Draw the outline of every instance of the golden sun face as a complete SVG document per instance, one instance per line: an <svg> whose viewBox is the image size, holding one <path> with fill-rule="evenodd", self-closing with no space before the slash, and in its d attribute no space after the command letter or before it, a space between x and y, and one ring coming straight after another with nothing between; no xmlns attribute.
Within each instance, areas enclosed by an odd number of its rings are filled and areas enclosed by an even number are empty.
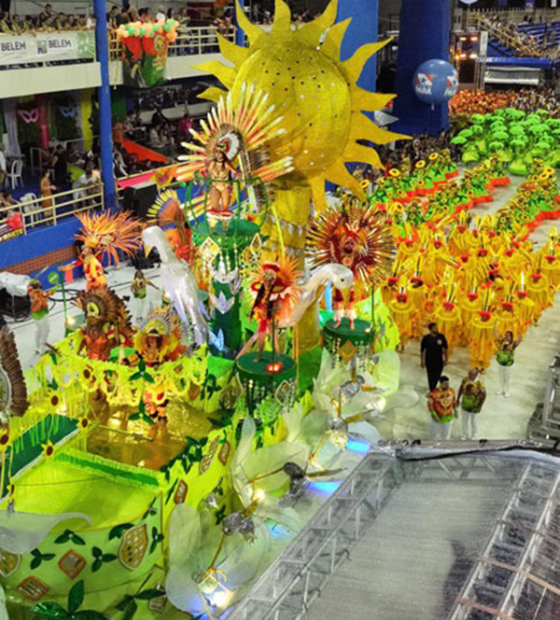
<svg viewBox="0 0 560 620"><path fill-rule="evenodd" d="M249 47L239 47L219 35L220 50L230 65L217 62L206 63L198 67L215 75L232 94L234 105L242 99L243 89L253 85L268 95L268 101L283 118L282 127L287 131L269 144L272 158L291 156L294 160L294 172L287 178L288 182L305 182L311 186L315 205L325 205L324 182L328 180L351 190L360 198L365 198L358 180L349 173L345 164L349 162L362 162L381 168L379 157L373 148L359 144L358 140L384 144L406 137L380 128L362 113L382 109L394 95L378 95L362 89L356 85L365 64L388 41L365 45L346 61L340 61L341 44L350 20L335 24L338 0L333 0L320 17L298 29L291 24L289 8L283 0L276 0L275 19L270 34L250 22L237 4L238 21L249 40ZM210 88L200 96L216 101L228 93L220 88Z"/></svg>

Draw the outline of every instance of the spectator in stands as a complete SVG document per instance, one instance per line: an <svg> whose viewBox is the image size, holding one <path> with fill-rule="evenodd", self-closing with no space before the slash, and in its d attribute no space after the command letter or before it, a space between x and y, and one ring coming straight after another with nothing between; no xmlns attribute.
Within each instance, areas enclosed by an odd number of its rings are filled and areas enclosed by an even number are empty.
<svg viewBox="0 0 560 620"><path fill-rule="evenodd" d="M42 206L44 210L43 215L44 219L52 219L54 215L54 200L52 197L52 192L56 190L56 186L53 185L51 179L51 174L50 170L46 170L44 173L40 183L40 190L42 201Z"/></svg>
<svg viewBox="0 0 560 620"><path fill-rule="evenodd" d="M178 122L177 130L178 138L179 142L187 140L190 140L191 136L190 130L192 129L193 125L192 121L189 116L188 111Z"/></svg>
<svg viewBox="0 0 560 620"><path fill-rule="evenodd" d="M4 145L0 143L0 188L4 189L7 175L7 163L4 151L5 149Z"/></svg>
<svg viewBox="0 0 560 620"><path fill-rule="evenodd" d="M117 28L122 25L126 24L130 22L129 7L128 5L124 5L121 9L120 13L117 14L115 18L115 23Z"/></svg>
<svg viewBox="0 0 560 620"><path fill-rule="evenodd" d="M54 13L51 4L45 4L43 11L39 15L39 19L42 26L46 25L48 26L54 17Z"/></svg>
<svg viewBox="0 0 560 620"><path fill-rule="evenodd" d="M128 173L126 165L124 160L122 142L121 144L115 143L113 150L114 172L116 177L125 177Z"/></svg>
<svg viewBox="0 0 560 620"><path fill-rule="evenodd" d="M54 174L54 183L59 189L59 191L64 191L68 185L68 153L62 144L58 144L56 148L52 161L52 167Z"/></svg>
<svg viewBox="0 0 560 620"><path fill-rule="evenodd" d="M13 198L10 190L4 190L0 195L0 208L2 209L6 207L12 207L18 205L18 202Z"/></svg>
<svg viewBox="0 0 560 620"><path fill-rule="evenodd" d="M160 5L159 4L158 9L155 18L156 22L157 20L158 22L166 19L165 9Z"/></svg>
<svg viewBox="0 0 560 620"><path fill-rule="evenodd" d="M160 149L163 147L162 132L162 126L160 123L152 124L149 134L149 141L151 146L156 149Z"/></svg>

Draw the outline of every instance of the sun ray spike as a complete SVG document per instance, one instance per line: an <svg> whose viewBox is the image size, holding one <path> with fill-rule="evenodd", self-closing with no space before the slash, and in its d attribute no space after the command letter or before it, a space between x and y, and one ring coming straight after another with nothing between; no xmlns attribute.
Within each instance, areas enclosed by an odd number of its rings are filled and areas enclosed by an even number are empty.
<svg viewBox="0 0 560 620"><path fill-rule="evenodd" d="M274 20L272 26L272 35L289 31L291 26L291 10L284 0L275 0L275 11Z"/></svg>
<svg viewBox="0 0 560 620"><path fill-rule="evenodd" d="M319 44L322 34L328 29L332 27L336 20L338 8L338 0L332 0L327 6L322 14L314 20L304 25L298 32L298 38L302 37L317 45Z"/></svg>
<svg viewBox="0 0 560 620"><path fill-rule="evenodd" d="M234 43L219 33L217 33L218 42L222 55L228 60L238 67L247 59L250 53L248 48L238 46Z"/></svg>
<svg viewBox="0 0 560 620"><path fill-rule="evenodd" d="M330 28L324 41L322 47L323 52L330 57L337 61L340 61L340 54L342 42L348 28L351 22L351 17L345 20L336 24Z"/></svg>
<svg viewBox="0 0 560 620"><path fill-rule="evenodd" d="M328 180L334 183L350 190L361 200L365 200L365 193L359 181L349 173L345 166L344 159L340 158L325 172L324 177Z"/></svg>
<svg viewBox="0 0 560 620"><path fill-rule="evenodd" d="M327 209L328 206L325 193L325 181L323 176L318 176L308 180L309 185L311 189L312 195L313 204L315 209L315 213L318 214Z"/></svg>
<svg viewBox="0 0 560 620"><path fill-rule="evenodd" d="M388 39L380 42L370 43L360 47L350 59L342 63L344 69L350 77L353 83L357 82L362 72L364 67L368 60L388 43L392 39Z"/></svg>
<svg viewBox="0 0 560 620"><path fill-rule="evenodd" d="M218 103L221 97L227 94L228 91L212 86L214 87L210 87L198 95L197 98L202 99L208 100L213 102Z"/></svg>
<svg viewBox="0 0 560 620"><path fill-rule="evenodd" d="M410 137L402 134L399 134L388 131L379 127L372 121L364 115L360 114L360 120L352 123L353 128L351 129L349 140L362 140L374 142L376 144L387 144L396 140L410 139Z"/></svg>
<svg viewBox="0 0 560 620"><path fill-rule="evenodd" d="M254 45L260 37L266 34L264 30L250 21L246 15L238 0L236 0L236 15L238 26L248 37L250 46Z"/></svg>
<svg viewBox="0 0 560 620"><path fill-rule="evenodd" d="M352 110L357 112L364 111L370 111L380 110L387 106L395 97L397 95L391 94L380 94L371 92L363 89L357 86L351 86L351 90Z"/></svg>
<svg viewBox="0 0 560 620"><path fill-rule="evenodd" d="M230 89L233 85L236 74L235 68L227 66L218 61L212 61L193 66L194 68L205 73L209 73L218 79L226 88Z"/></svg>
<svg viewBox="0 0 560 620"><path fill-rule="evenodd" d="M346 161L355 162L359 162L368 164L375 168L381 169L383 166L378 154L373 148L360 145L350 141L346 147L343 156Z"/></svg>

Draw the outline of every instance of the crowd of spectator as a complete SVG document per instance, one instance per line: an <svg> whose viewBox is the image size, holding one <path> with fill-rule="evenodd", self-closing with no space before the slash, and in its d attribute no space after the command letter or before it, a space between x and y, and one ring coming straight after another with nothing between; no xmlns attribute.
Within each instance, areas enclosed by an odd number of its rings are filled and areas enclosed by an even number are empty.
<svg viewBox="0 0 560 620"><path fill-rule="evenodd" d="M483 19L482 27L487 27L492 35L498 38L500 42L513 50L516 56L527 57L557 57L559 52L560 22L544 22L535 30L524 28L533 25L532 18L528 17L520 25L510 22L503 21L497 13Z"/></svg>
<svg viewBox="0 0 560 620"><path fill-rule="evenodd" d="M73 30L83 30L95 28L95 18L92 16L68 15L64 13L54 11L51 4L46 4L39 14L22 16L15 14L10 15L4 12L0 12L0 32L4 34L21 34L27 32Z"/></svg>

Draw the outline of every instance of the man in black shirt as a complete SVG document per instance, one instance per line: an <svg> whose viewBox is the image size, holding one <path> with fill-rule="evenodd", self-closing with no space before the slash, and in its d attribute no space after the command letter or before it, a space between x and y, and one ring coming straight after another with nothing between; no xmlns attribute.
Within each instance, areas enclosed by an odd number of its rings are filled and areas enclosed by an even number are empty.
<svg viewBox="0 0 560 620"><path fill-rule="evenodd" d="M421 342L421 367L427 369L429 388L430 392L436 388L444 367L448 361L448 345L445 336L439 333L435 323L431 323L428 327L430 333L424 337Z"/></svg>

